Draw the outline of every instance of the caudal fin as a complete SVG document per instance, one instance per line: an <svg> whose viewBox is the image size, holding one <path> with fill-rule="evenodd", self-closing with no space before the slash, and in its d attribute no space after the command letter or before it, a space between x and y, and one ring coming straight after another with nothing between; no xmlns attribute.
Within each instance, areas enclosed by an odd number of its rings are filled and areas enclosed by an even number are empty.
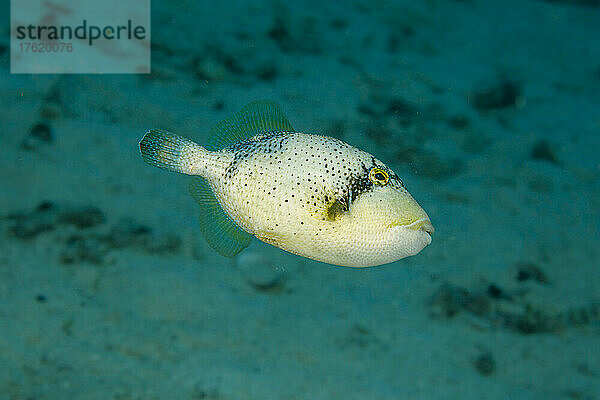
<svg viewBox="0 0 600 400"><path fill-rule="evenodd" d="M167 131L158 129L150 129L140 141L139 146L142 157L147 163L166 170L188 174L195 174L195 170L194 166L198 164L199 159L204 151L204 148L192 141Z"/></svg>

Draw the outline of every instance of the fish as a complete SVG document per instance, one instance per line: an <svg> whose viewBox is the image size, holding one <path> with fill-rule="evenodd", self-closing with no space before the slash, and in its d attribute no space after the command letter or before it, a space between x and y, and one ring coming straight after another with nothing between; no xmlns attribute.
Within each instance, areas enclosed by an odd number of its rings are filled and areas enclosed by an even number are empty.
<svg viewBox="0 0 600 400"><path fill-rule="evenodd" d="M211 247L223 256L233 257L249 245L253 237L291 253L333 265L348 267L369 267L390 263L418 253L431 243L434 228L428 215L410 194L400 177L381 161L370 154L333 137L295 131L279 106L272 101L260 100L248 104L230 117L218 123L211 131L211 139L204 147L189 139L162 129L149 129L138 144L144 162L159 168L193 176L188 190L200 207L200 230Z"/></svg>

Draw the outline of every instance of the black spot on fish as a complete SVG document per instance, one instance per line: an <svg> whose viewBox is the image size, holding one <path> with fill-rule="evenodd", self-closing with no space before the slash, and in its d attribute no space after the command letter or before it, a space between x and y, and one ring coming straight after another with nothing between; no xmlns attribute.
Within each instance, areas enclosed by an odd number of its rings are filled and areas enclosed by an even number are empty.
<svg viewBox="0 0 600 400"><path fill-rule="evenodd" d="M330 221L334 221L340 218L344 213L348 211L348 209L347 204L345 204L337 200L335 202L331 203L331 205L327 208L326 219L326 220Z"/></svg>

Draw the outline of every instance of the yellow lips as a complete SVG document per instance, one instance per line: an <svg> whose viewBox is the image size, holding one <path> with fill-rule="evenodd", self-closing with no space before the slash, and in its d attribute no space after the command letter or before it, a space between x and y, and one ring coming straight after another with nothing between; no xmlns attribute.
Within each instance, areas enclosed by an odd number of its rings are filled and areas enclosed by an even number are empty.
<svg viewBox="0 0 600 400"><path fill-rule="evenodd" d="M416 230L421 230L427 233L431 236L434 232L435 230L431 222L428 218L423 218L421 219L416 221L412 223L407 225L403 225L404 229L405 228Z"/></svg>
<svg viewBox="0 0 600 400"><path fill-rule="evenodd" d="M427 233L431 236L435 230L431 222L428 218L422 218L418 220L408 224L400 222L395 222L389 225L389 228L398 227L407 228L405 229L417 230L415 231L421 230Z"/></svg>

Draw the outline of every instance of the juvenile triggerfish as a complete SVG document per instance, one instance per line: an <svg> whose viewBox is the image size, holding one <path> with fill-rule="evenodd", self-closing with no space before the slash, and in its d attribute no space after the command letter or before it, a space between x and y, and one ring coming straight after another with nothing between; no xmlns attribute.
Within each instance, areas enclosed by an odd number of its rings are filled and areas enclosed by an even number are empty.
<svg viewBox="0 0 600 400"><path fill-rule="evenodd" d="M277 105L267 101L258 101L249 104L229 118L222 121L213 128L210 145L205 148L188 139L163 130L150 129L139 143L141 154L146 163L168 170L195 176L189 186L190 193L200 206L200 227L209 245L222 255L232 257L249 245L252 236L289 252L312 259L341 266L366 267L389 263L418 253L430 243L434 229L427 214L413 198L401 180L390 168L370 154L334 138L319 135L296 132Z"/></svg>

